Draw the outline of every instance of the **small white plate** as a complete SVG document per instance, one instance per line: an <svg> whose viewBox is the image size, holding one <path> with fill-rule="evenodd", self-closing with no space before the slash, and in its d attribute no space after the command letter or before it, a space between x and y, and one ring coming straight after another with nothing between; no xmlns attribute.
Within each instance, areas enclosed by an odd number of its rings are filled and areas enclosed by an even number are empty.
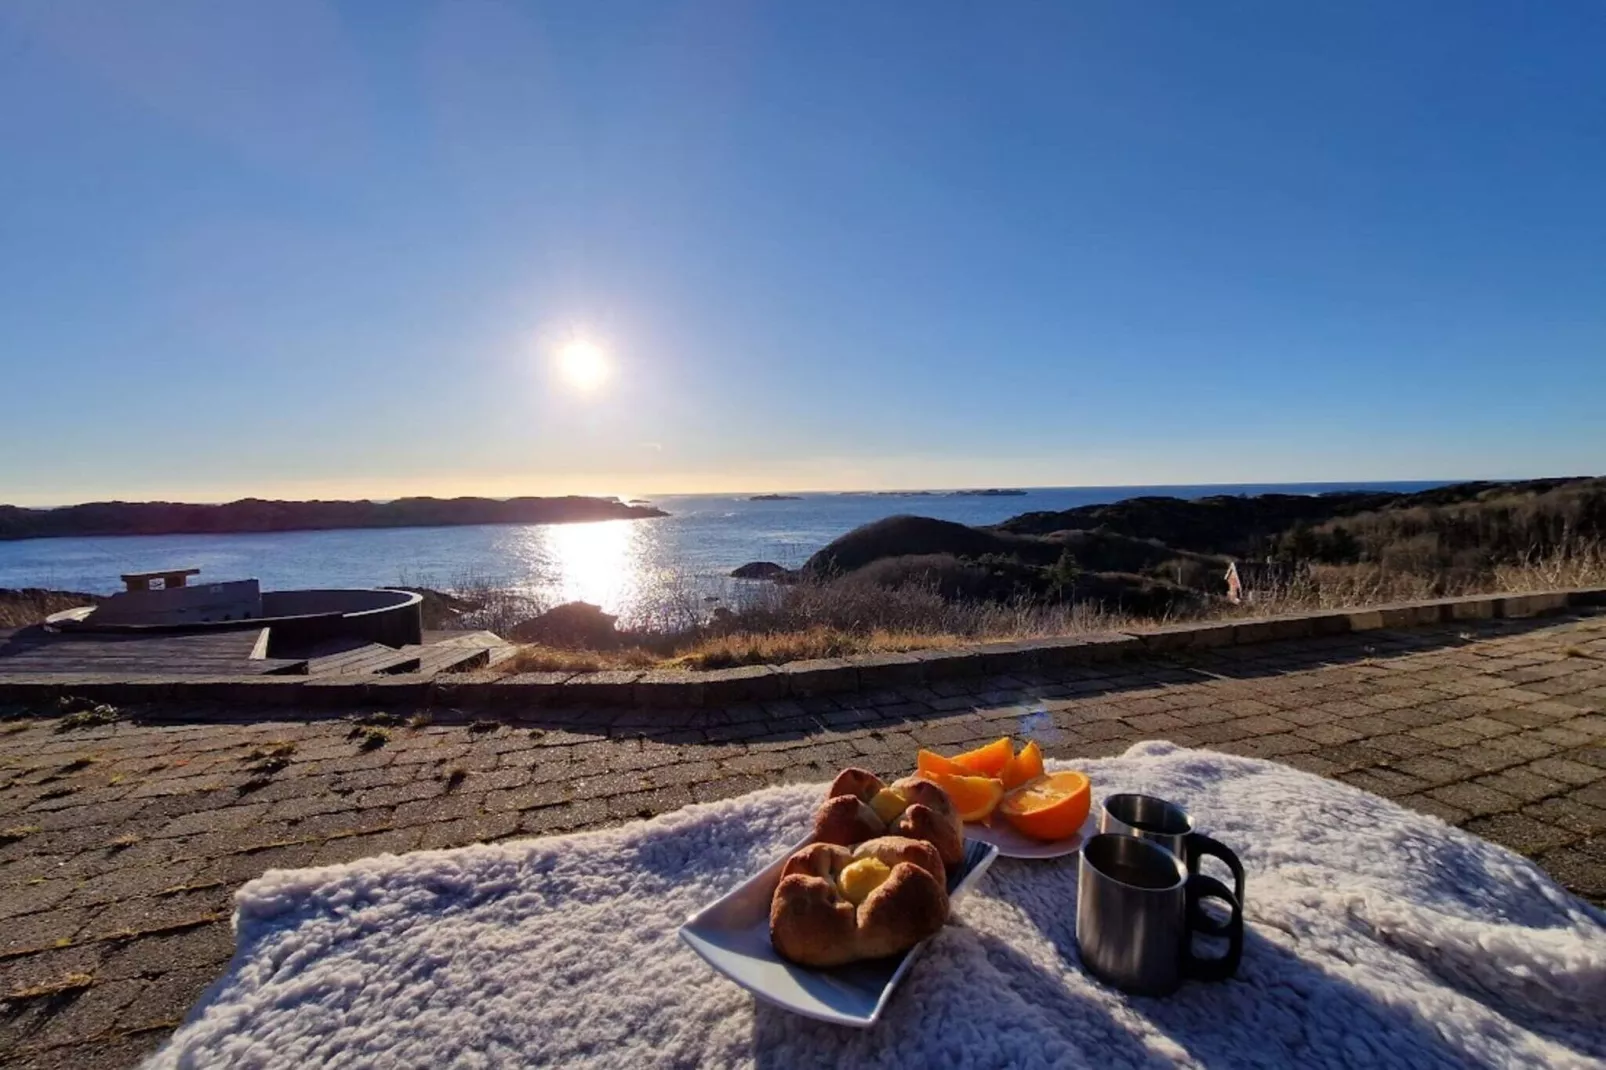
<svg viewBox="0 0 1606 1070"><path fill-rule="evenodd" d="M785 860L812 840L804 840L786 851L770 865L688 920L679 930L680 937L715 970L764 1001L808 1017L840 1025L867 1027L877 1022L893 991L931 938L900 955L829 969L814 969L790 963L775 952L769 936L770 903ZM950 903L956 902L978 880L999 853L995 846L967 839L964 861L947 873Z"/></svg>
<svg viewBox="0 0 1606 1070"><path fill-rule="evenodd" d="M1002 857L1026 859L1052 859L1072 854L1079 851L1085 840L1097 831L1095 815L1091 810L1079 832L1063 839L1052 841L1041 841L1023 835L999 817L993 824L969 823L964 824L964 833L967 840L974 840L993 845Z"/></svg>

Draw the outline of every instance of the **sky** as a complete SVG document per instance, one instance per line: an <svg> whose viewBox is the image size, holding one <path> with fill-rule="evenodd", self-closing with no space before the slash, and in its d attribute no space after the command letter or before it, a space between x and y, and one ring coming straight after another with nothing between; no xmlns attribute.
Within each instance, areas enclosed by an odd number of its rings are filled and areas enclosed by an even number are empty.
<svg viewBox="0 0 1606 1070"><path fill-rule="evenodd" d="M1039 3L435 2L4 0L0 24L0 502L40 505L106 499L674 492L1525 477L1606 472L1606 4L1410 0L1318 4L1072 0Z"/></svg>

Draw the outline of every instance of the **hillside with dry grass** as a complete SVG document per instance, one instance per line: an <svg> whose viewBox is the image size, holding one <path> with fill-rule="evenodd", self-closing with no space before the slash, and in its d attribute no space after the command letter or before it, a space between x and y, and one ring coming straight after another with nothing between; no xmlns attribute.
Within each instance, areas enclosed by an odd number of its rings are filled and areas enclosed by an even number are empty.
<svg viewBox="0 0 1606 1070"><path fill-rule="evenodd" d="M849 532L822 549L778 584L751 584L738 603L676 626L621 633L602 649L529 648L512 670L672 667L711 668L853 654L947 647L985 639L1036 637L1146 627L1171 622L1362 606L1435 597L1606 585L1606 478L1456 485L1413 494L1272 495L1199 499L1145 498L1053 514L1033 513L984 529L921 517L891 517ZM1283 564L1240 605L1226 600L1225 568L1236 558Z"/></svg>

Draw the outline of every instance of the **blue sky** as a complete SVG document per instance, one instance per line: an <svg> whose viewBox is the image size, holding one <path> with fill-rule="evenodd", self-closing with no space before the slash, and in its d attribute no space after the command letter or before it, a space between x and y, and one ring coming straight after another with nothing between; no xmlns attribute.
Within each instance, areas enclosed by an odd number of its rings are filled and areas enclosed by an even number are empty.
<svg viewBox="0 0 1606 1070"><path fill-rule="evenodd" d="M1598 3L811 3L221 3L6 0L0 17L0 387L0 501L37 504L104 498L683 491L1491 477L1603 472L1606 455L1606 7ZM554 348L578 336L605 352L613 375L589 393L554 375Z"/></svg>

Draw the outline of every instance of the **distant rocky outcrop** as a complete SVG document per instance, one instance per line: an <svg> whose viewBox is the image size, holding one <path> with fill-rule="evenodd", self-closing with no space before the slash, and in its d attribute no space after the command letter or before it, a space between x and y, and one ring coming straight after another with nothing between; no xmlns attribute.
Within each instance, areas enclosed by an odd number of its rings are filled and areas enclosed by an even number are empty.
<svg viewBox="0 0 1606 1070"><path fill-rule="evenodd" d="M948 497L1004 497L1025 496L1028 492L1022 489L1006 488L1008 489L991 488L987 489L979 489L961 490L949 492Z"/></svg>
<svg viewBox="0 0 1606 1070"><path fill-rule="evenodd" d="M583 602L574 602L561 605L512 627L506 637L515 641L556 647L584 649L606 649L617 644L620 638L615 626L618 616L603 612L599 606Z"/></svg>
<svg viewBox="0 0 1606 1070"><path fill-rule="evenodd" d="M246 499L224 504L98 502L50 509L34 509L0 505L0 539L97 535L211 534L279 531L529 523L542 524L662 517L669 514L651 506L627 505L615 499L571 496L552 498L523 497L510 499L413 497L387 501L282 501Z"/></svg>
<svg viewBox="0 0 1606 1070"><path fill-rule="evenodd" d="M756 502L777 501L799 501L803 500L801 496L796 495L776 494L763 494L752 496L747 500Z"/></svg>
<svg viewBox="0 0 1606 1070"><path fill-rule="evenodd" d="M986 555L1017 556L1033 564L1048 564L1057 559L1060 551L1042 540L933 518L899 515L866 524L834 540L807 560L800 571L810 576L823 577L850 572L883 558L899 556L945 554L965 558L976 558Z"/></svg>
<svg viewBox="0 0 1606 1070"><path fill-rule="evenodd" d="M732 578L751 580L776 580L792 576L792 572L779 564L767 561L758 561L745 564L733 570L730 574Z"/></svg>

